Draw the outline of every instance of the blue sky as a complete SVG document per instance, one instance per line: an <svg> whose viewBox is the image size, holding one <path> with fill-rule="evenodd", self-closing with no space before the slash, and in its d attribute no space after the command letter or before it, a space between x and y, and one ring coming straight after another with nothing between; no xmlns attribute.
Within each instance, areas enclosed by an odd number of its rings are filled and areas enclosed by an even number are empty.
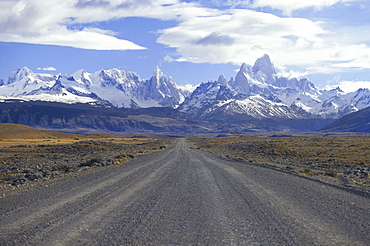
<svg viewBox="0 0 370 246"><path fill-rule="evenodd" d="M207 0L192 1L168 0L35 0L0 0L0 78L4 78L20 67L27 66L35 72L50 73L71 73L82 68L91 73L102 69L117 68L138 73L141 78L149 78L158 64L166 75L172 76L179 85L194 85L211 80L216 80L220 74L225 74L227 78L234 76L242 63L253 66L255 60L264 54L268 54L274 63L279 75L310 78L319 88L329 88L339 85L347 91L362 87L370 87L370 0L312 0L308 1L296 0Z"/></svg>

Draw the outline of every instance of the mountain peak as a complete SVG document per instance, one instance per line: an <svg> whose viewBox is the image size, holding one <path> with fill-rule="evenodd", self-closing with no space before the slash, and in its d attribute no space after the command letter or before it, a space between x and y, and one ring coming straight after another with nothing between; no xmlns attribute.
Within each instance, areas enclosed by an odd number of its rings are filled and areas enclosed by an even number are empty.
<svg viewBox="0 0 370 246"><path fill-rule="evenodd" d="M245 63L243 63L240 68L240 72L247 73L248 69L247 64Z"/></svg>
<svg viewBox="0 0 370 246"><path fill-rule="evenodd" d="M344 92L339 86L335 88L330 90L331 91L335 92L344 93Z"/></svg>
<svg viewBox="0 0 370 246"><path fill-rule="evenodd" d="M21 67L23 68L19 68L16 72L13 71L11 75L6 79L2 79L1 83L0 84L2 85L11 84L17 81L23 81L23 83L29 80L31 76L33 73L33 71L26 67Z"/></svg>
<svg viewBox="0 0 370 246"><path fill-rule="evenodd" d="M89 74L85 71L87 70L81 69L78 70L72 74L71 75L76 78L81 77Z"/></svg>
<svg viewBox="0 0 370 246"><path fill-rule="evenodd" d="M249 69L245 63L243 63L240 69L235 78L235 81L231 84L234 86L232 86L235 90L248 94L250 93L250 87L248 79Z"/></svg>
<svg viewBox="0 0 370 246"><path fill-rule="evenodd" d="M23 67L18 69L16 73L17 74L21 75L20 74L27 76L32 73L34 72L27 67L25 66Z"/></svg>
<svg viewBox="0 0 370 246"><path fill-rule="evenodd" d="M267 78L271 79L276 73L275 69L271 61L269 56L266 54L263 55L263 56L257 59L252 69L253 72L256 73L260 72L264 73L267 77Z"/></svg>
<svg viewBox="0 0 370 246"><path fill-rule="evenodd" d="M159 76L160 78L163 74L163 73L159 67L158 65L157 65L154 70L154 74L153 75L154 77Z"/></svg>
<svg viewBox="0 0 370 246"><path fill-rule="evenodd" d="M227 85L227 81L225 75L223 74L222 73L219 77L217 82L219 82L217 83L223 86L226 86Z"/></svg>
<svg viewBox="0 0 370 246"><path fill-rule="evenodd" d="M84 84L88 86L91 86L92 83L90 77L89 78L89 73L84 70L85 69L79 69L81 70L77 70L74 74L73 72L72 76L75 80L76 81L80 81Z"/></svg>

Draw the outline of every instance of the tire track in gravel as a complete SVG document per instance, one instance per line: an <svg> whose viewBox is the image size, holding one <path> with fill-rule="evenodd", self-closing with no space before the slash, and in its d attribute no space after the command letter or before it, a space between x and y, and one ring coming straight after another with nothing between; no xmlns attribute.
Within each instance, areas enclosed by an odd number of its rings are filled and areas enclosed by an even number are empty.
<svg viewBox="0 0 370 246"><path fill-rule="evenodd" d="M39 243L47 239L45 245L50 245L51 240L55 244L64 244L65 240L70 240L70 236L66 237L65 230L74 232L69 235L78 236L78 232L103 215L108 211L115 208L117 201L125 201L137 191L153 180L158 175L162 175L165 170L165 164L168 165L170 160L174 157L179 150L175 148L168 151L166 155L156 153L155 158L151 158L144 165L140 165L124 172L116 168L118 172L109 172L107 176L102 175L96 179L96 173L90 174L95 178L91 179L82 177L80 180L70 180L70 184L60 184L65 187L55 196L38 200L33 198L34 202L29 205L27 195L23 194L19 194L23 200L15 202L20 207L10 211L2 212L0 218L0 230L4 234L0 239L0 244L7 243L6 238L10 241L18 234L24 234L18 243ZM45 189L34 196L43 195L50 189ZM56 239L52 235L62 235ZM61 231L56 234L52 233L56 230ZM4 202L2 208L7 208ZM77 186L74 181L78 182ZM84 223L81 222L83 218Z"/></svg>
<svg viewBox="0 0 370 246"><path fill-rule="evenodd" d="M369 199L338 189L292 175L263 167L221 160L209 153L190 149L185 140L181 138L171 149L142 156L123 166L104 169L39 189L0 199L0 245L192 245L367 245L370 241L370 206Z"/></svg>
<svg viewBox="0 0 370 246"><path fill-rule="evenodd" d="M242 172L231 166L229 162L225 164L218 160L210 158L204 155L199 156L212 170L214 175L223 174L227 181L223 184L227 184L230 188L223 187L225 197L233 191L237 194L229 198L236 200L238 196L245 204L249 204L252 209L249 213L241 213L245 209L234 209L235 214L228 214L236 220L243 217L244 220L239 221L239 227L248 227L245 218L251 217L251 221L257 221L262 224L274 233L268 235L257 230L253 234L249 234L249 238L253 236L258 238L259 243L265 240L267 244L279 241L284 241L290 244L299 245L305 241L317 245L327 244L332 245L364 245L364 242L358 241L345 236L345 231L341 231L319 218L313 213L309 213L298 206L295 206L292 200L284 200L274 191L279 187L266 187L265 183L261 184L261 180L255 180L249 174L255 168L249 165L249 172ZM254 228L260 228L259 225ZM279 234L280 238L276 238ZM264 170L268 172L271 170Z"/></svg>

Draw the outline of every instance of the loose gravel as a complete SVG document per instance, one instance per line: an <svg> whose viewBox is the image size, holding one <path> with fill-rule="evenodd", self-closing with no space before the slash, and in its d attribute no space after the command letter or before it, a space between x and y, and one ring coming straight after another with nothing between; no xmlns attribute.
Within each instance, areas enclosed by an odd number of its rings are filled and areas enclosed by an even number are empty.
<svg viewBox="0 0 370 246"><path fill-rule="evenodd" d="M215 155L198 150L191 149L185 140L181 139L170 148L163 151L141 156L122 166L111 166L65 179L57 179L45 185L4 197L0 199L0 245L368 245L370 241L370 206L369 199L340 189L294 175L259 166L218 159Z"/></svg>

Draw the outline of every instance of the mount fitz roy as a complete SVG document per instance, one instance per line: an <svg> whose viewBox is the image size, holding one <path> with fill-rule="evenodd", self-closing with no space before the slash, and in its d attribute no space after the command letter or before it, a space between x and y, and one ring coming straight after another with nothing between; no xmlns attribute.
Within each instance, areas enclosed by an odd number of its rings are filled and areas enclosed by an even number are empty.
<svg viewBox="0 0 370 246"><path fill-rule="evenodd" d="M135 73L116 69L104 70L93 73L80 70L72 74L64 74L54 75L34 73L26 67L22 68L0 81L0 104L23 101L29 104L33 102L51 102L70 105L77 104L84 104L95 107L118 110L126 110L141 109L142 114L151 115L150 108L154 107L157 116L159 108L173 108L165 110L176 119L175 127L177 132L184 131L188 133L203 132L215 132L269 130L282 130L305 131L316 130L341 117L348 114L370 106L370 92L367 88L346 94L339 88L331 90L319 90L307 79L290 78L277 76L273 65L268 55L264 55L256 61L251 69L244 63L235 77L228 80L224 75L220 75L217 81L213 81L202 83L191 93L180 89L172 78L164 75L157 66L151 79L142 79ZM1 122L21 123L35 126L39 123L16 122L19 117L15 119L9 109L2 107L2 113ZM137 118L135 118L137 128L129 128L133 131L147 131L143 127L151 124L148 120L144 123L137 124ZM68 118L50 119L50 122L63 121L63 127L68 127ZM125 131L125 126L114 128L113 131ZM35 118L34 116L21 116L22 119ZM74 118L74 126L78 125L78 119ZM127 125L121 121L115 124ZM52 127L44 123L43 127ZM100 127L101 129L112 130L108 128ZM91 125L87 127L100 128Z"/></svg>
<svg viewBox="0 0 370 246"><path fill-rule="evenodd" d="M268 55L265 55L256 61L252 69L243 64L234 80L232 77L228 82L222 74L217 81L202 84L180 105L179 110L185 112L194 118L219 120L227 118L240 119L244 120L249 118L260 119L274 118L281 119L336 119L366 107L370 106L370 91L367 89L359 89L358 91L346 94L339 88L334 89L329 91L325 90L319 90L307 79L302 79L281 77L277 77L274 67Z"/></svg>

